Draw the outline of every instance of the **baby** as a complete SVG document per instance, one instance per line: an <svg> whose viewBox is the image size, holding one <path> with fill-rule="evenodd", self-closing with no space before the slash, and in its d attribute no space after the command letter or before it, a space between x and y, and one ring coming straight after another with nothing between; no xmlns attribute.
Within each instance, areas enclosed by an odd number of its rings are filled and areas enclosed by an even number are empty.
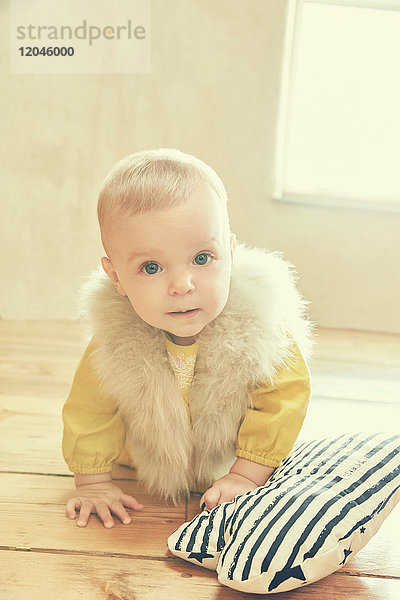
<svg viewBox="0 0 400 600"><path fill-rule="evenodd" d="M264 484L293 446L304 419L310 395L310 379L305 360L310 347L310 325L304 315L304 302L296 290L292 269L278 254L237 245L230 228L225 187L211 167L194 157L172 149L159 149L134 153L116 164L104 182L98 200L98 215L105 256L100 260L105 273L93 274L87 289L87 313L94 335L78 367L68 399L63 410L64 427L63 450L66 461L75 478L76 492L66 505L67 516L74 520L79 509L78 526L86 526L91 512L98 515L106 527L114 526L113 514L126 524L131 520L126 509L142 510L142 505L112 482L111 467L117 461L136 467L138 476L149 491L174 502L191 491L204 492L203 499L208 509Z"/></svg>

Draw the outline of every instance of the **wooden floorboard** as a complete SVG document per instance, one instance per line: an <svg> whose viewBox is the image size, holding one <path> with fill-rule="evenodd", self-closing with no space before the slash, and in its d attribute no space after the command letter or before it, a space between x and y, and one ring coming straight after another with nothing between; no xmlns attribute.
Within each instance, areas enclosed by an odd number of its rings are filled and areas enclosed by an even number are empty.
<svg viewBox="0 0 400 600"><path fill-rule="evenodd" d="M0 503L20 503L36 505L50 504L59 505L64 513L64 503L74 490L72 475L67 477L38 475L26 473L0 473ZM125 492L132 495L146 506L142 512L133 512L133 514L154 517L160 514L160 502L145 491L137 480L124 480L123 484ZM186 502L176 505L170 504L163 507L168 518L182 520L186 513ZM129 469L134 476L135 470Z"/></svg>
<svg viewBox="0 0 400 600"><path fill-rule="evenodd" d="M75 523L65 518L64 510L58 506L42 504L42 505L3 503L0 524L0 548L9 549L23 549L37 551L78 552L88 554L115 554L127 556L141 556L165 558L169 552L166 543L168 537L184 520L184 515L179 518L163 510L163 515L145 512L134 515L130 525L123 525L118 521L112 529L105 529L94 516L85 529L76 527Z"/></svg>
<svg viewBox="0 0 400 600"><path fill-rule="evenodd" d="M4 587L2 598L9 600L20 600L26 597L30 600L41 600L54 597L58 600L73 600L80 598L87 600L155 600L160 598L164 600L240 600L255 599L263 596L239 592L218 584L214 573L173 558L164 560L132 558L89 556L47 553L23 552L10 552L4 551L2 557L2 574L0 582L0 595ZM281 600L398 600L400 596L400 580L374 577L351 577L339 572L309 586L275 596ZM19 577L21 573L25 574L24 578Z"/></svg>
<svg viewBox="0 0 400 600"><path fill-rule="evenodd" d="M192 495L189 501L176 506L167 506L147 494L137 480L135 471L119 465L114 467L113 477L120 480L121 487L145 505L142 512L131 512L133 519L130 525L117 524L111 529L105 529L94 516L85 529L65 517L65 502L73 492L73 479L63 461L61 450L62 423L61 412L78 361L85 344L82 324L78 322L0 322L0 501L0 600L45 600L56 598L62 600L140 600L144 599L243 600L260 596L237 592L219 584L215 573L177 559L170 554L166 545L167 536L182 523L199 513L199 495ZM365 430L399 431L400 415L400 336L352 331L320 330L311 367L313 378L313 398L301 436L305 439L342 431ZM283 600L311 599L316 600L400 600L400 512L398 506L371 541L338 572L314 584L279 596Z"/></svg>

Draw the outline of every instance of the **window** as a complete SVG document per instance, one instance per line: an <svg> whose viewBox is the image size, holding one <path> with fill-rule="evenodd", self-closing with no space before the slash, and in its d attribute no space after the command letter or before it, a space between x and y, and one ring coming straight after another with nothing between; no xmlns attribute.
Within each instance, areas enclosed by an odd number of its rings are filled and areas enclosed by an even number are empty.
<svg viewBox="0 0 400 600"><path fill-rule="evenodd" d="M293 0L289 9L281 108L278 159L277 198L288 201L324 204L335 206L353 206L400 211L400 0Z"/></svg>

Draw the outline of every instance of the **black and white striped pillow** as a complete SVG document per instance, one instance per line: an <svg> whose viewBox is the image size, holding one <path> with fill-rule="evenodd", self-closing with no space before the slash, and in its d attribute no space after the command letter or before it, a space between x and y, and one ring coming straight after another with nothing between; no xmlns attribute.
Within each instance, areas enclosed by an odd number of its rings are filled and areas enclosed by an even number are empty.
<svg viewBox="0 0 400 600"><path fill-rule="evenodd" d="M377 531L392 509L400 499L400 435L358 433L348 434L297 445L289 456L284 460L266 485L240 496L209 511L205 510L190 522L184 524L168 538L168 547L173 554L198 565L217 570L219 581L232 588L251 593L272 593L290 590L316 581L340 568L348 558L358 552Z"/></svg>

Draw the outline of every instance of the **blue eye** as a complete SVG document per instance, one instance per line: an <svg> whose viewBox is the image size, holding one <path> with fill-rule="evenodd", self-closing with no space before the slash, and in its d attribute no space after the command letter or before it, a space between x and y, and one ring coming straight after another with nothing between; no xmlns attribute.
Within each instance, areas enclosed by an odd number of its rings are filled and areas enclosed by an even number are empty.
<svg viewBox="0 0 400 600"><path fill-rule="evenodd" d="M142 270L148 275L153 275L160 271L161 270L160 266L157 263L151 262L144 265L143 264Z"/></svg>
<svg viewBox="0 0 400 600"><path fill-rule="evenodd" d="M195 264L202 266L208 264L212 257L210 254L206 253L199 253L194 259Z"/></svg>

